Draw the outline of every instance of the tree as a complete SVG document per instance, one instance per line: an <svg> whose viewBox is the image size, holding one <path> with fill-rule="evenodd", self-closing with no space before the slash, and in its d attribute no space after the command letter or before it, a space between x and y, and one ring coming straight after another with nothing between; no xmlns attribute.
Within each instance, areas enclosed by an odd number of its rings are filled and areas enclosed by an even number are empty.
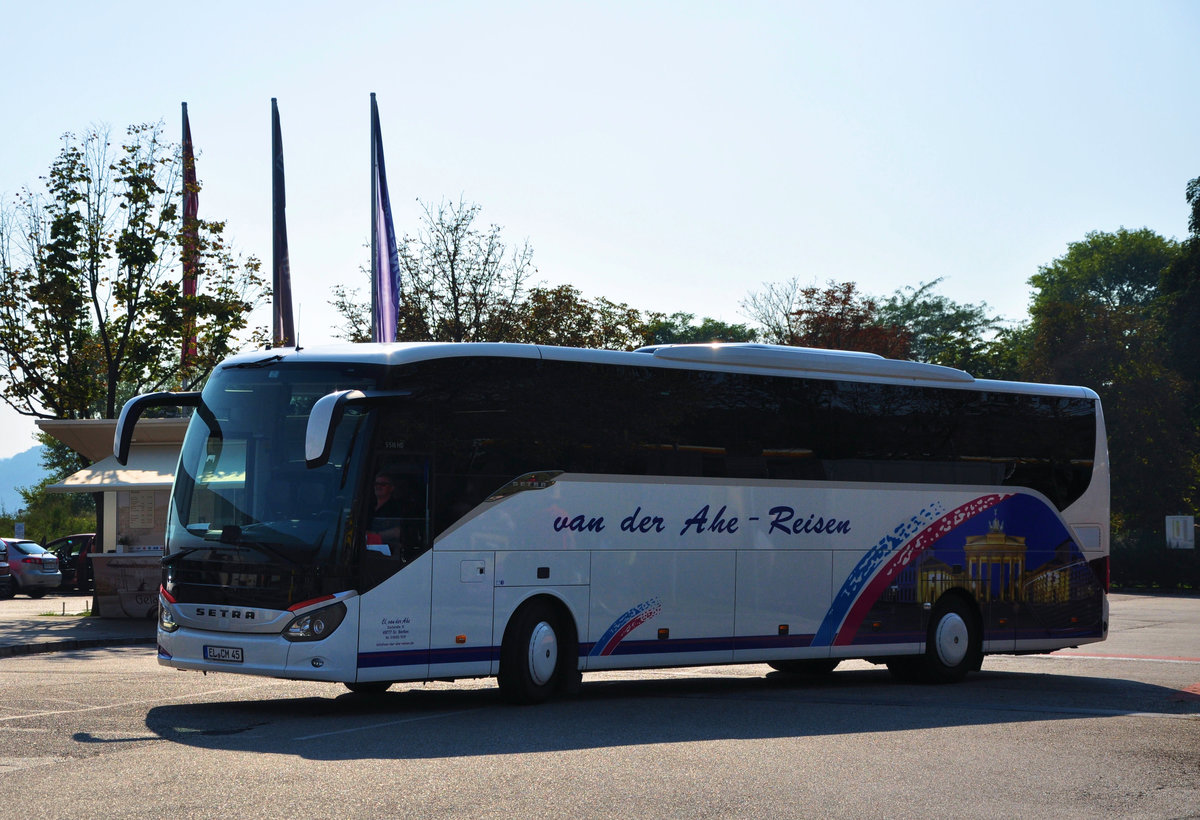
<svg viewBox="0 0 1200 820"><path fill-rule="evenodd" d="M585 299L577 289L568 284L552 288L534 287L515 309L515 318L508 332L497 337L496 341L507 341L601 349L631 350L644 344L645 325L640 312L623 303L615 303L603 297L593 300Z"/></svg>
<svg viewBox="0 0 1200 820"><path fill-rule="evenodd" d="M915 287L908 286L897 291L880 304L877 316L881 324L905 328L909 334L909 354L912 359L961 369L978 376L990 376L997 369L995 339L1003 328L1002 319L991 314L986 303L960 304L934 292L934 288L943 281L939 278Z"/></svg>
<svg viewBox="0 0 1200 820"><path fill-rule="evenodd" d="M1115 233L1091 232L1081 241L1068 244L1067 254L1042 267L1029 281L1034 290L1030 311L1032 334L1027 370L1038 379L1098 386L1111 384L1115 370L1130 357L1133 348L1143 349L1148 335L1158 338L1162 328L1155 320L1159 281L1179 252L1179 243L1164 238L1145 228L1133 232L1122 228Z"/></svg>
<svg viewBox="0 0 1200 820"><path fill-rule="evenodd" d="M801 305L805 288L801 285L798 277L794 277L784 282L764 283L764 291L750 293L741 305L744 314L761 327L761 336L765 342L775 344L788 344L787 340L796 336L800 332L797 311Z"/></svg>
<svg viewBox="0 0 1200 820"><path fill-rule="evenodd" d="M891 358L907 358L911 334L904 327L884 321L874 299L860 295L852 282L836 283L831 280L823 290L815 286L801 287L795 278L784 284L768 284L765 293L752 293L742 305L748 314L764 328L766 341L779 344L876 353Z"/></svg>
<svg viewBox="0 0 1200 820"><path fill-rule="evenodd" d="M1156 299L1162 272L1179 253L1179 243L1162 237L1146 227L1132 232L1122 227L1113 233L1094 231L1087 234L1083 241L1070 243L1066 254L1043 268L1029 280L1035 291L1030 313L1036 318L1039 309L1059 303L1095 305L1111 309L1149 307Z"/></svg>
<svg viewBox="0 0 1200 820"><path fill-rule="evenodd" d="M365 302L359 289L347 287L339 283L333 287L334 299L328 302L342 318L343 326L334 329L334 337L352 343L366 343L372 340L371 329L372 320L369 302ZM362 271L369 280L369 269Z"/></svg>
<svg viewBox="0 0 1200 820"><path fill-rule="evenodd" d="M178 146L165 143L161 125L131 125L114 155L107 130L91 129L78 139L69 133L45 180L45 194L24 189L0 225L0 397L22 414L46 418L112 418L125 397L166 387L190 389L201 382L215 364L239 347L249 314L264 292L257 259L237 261L225 241L223 222L199 221L196 248L199 284L196 296L182 295L176 270L181 248L181 158ZM185 369L181 360L191 326L195 330L196 348Z"/></svg>
<svg viewBox="0 0 1200 820"><path fill-rule="evenodd" d="M456 203L443 201L437 208L423 204L421 222L416 235L405 234L398 246L400 269L397 341L497 341L514 335L519 323L518 307L526 295L526 282L536 271L532 264L533 250L527 241L511 250L502 238L500 226L493 224L481 230L476 224L482 207L460 200ZM369 305L357 289L335 285L332 305L345 322L337 337L354 343L371 341Z"/></svg>
<svg viewBox="0 0 1200 820"><path fill-rule="evenodd" d="M1183 245L1179 254L1163 272L1160 287L1161 320L1165 331L1168 361L1179 372L1189 387L1189 405L1193 422L1200 426L1200 176L1189 181L1185 189L1187 201L1190 207L1189 224L1190 236Z"/></svg>
<svg viewBox="0 0 1200 820"><path fill-rule="evenodd" d="M645 343L649 345L727 342L755 342L758 335L754 329L742 324L729 324L707 317L696 323L694 314L677 312L667 316L660 314L652 314L647 318L646 337Z"/></svg>
<svg viewBox="0 0 1200 820"><path fill-rule="evenodd" d="M6 511L0 515L0 529L11 533L16 522L24 522L27 536L43 544L64 533L91 532L96 525L96 512L92 495L75 493L49 493L45 488L59 479L48 476L36 485L17 488L24 505L21 510L11 513Z"/></svg>
<svg viewBox="0 0 1200 820"><path fill-rule="evenodd" d="M1197 443L1195 426L1187 418L1185 381L1169 366L1159 283L1178 257L1179 244L1145 229L1129 231L1122 228L1114 233L1089 232L1083 241L1069 244L1067 254L1042 267L1030 281L1034 288L1023 368L1027 379L1084 385L1095 389L1103 401L1109 438L1113 516L1118 527L1152 528L1162 526L1163 515L1181 509L1196 482L1195 456Z"/></svg>
<svg viewBox="0 0 1200 820"><path fill-rule="evenodd" d="M400 245L400 300L397 340L478 341L502 338L516 322L516 308L524 293L526 280L537 271L532 264L533 251L527 241L511 251L501 237L501 227L493 224L482 230L475 225L481 207L461 200L457 203L443 201L436 209L424 204L422 222L416 236L405 235Z"/></svg>

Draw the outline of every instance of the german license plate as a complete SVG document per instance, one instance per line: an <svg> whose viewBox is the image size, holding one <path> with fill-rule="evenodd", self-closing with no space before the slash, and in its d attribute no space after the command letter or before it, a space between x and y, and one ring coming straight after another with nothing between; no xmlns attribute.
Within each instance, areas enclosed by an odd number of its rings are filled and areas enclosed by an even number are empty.
<svg viewBox="0 0 1200 820"><path fill-rule="evenodd" d="M243 663L243 650L239 647L231 647L204 645L203 650L205 660L229 663Z"/></svg>

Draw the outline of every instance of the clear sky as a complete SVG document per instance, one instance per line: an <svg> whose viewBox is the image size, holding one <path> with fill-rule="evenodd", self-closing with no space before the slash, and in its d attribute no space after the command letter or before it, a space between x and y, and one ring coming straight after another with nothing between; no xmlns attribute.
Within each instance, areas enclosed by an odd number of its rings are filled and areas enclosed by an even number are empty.
<svg viewBox="0 0 1200 820"><path fill-rule="evenodd" d="M328 303L333 283L358 284L369 238L369 93L377 92L397 232L415 232L421 201L465 198L512 241L530 240L540 283L576 285L587 297L603 296L635 307L743 322L740 303L765 282L851 280L872 296L945 276L941 292L958 301L985 302L1012 320L1026 314L1029 277L1089 231L1147 227L1171 238L1186 235L1185 183L1200 174L1200 114L1194 87L1200 72L1200 4L1193 2L780 2L436 3L378 2L34 3L0 0L0 112L0 193L6 201L47 171L65 131L161 120L178 140L180 102L186 101L198 154L201 217L225 219L235 247L270 263L270 98L279 99L285 155L290 253L300 341L330 341L337 318ZM31 424L13 423L4 409L0 458L32 446Z"/></svg>

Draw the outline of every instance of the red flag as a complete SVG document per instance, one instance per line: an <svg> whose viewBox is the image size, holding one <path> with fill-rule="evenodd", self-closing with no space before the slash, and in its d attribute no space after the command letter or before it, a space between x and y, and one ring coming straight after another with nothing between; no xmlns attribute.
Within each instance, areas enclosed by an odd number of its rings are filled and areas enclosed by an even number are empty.
<svg viewBox="0 0 1200 820"><path fill-rule="evenodd" d="M182 255L183 275L181 291L184 297L196 297L197 261L199 247L198 226L198 195L199 187L196 176L194 153L186 102L182 102L183 215L182 230ZM185 382L190 363L197 355L195 330L191 304L184 304L185 335L182 348L181 363Z"/></svg>
<svg viewBox="0 0 1200 820"><path fill-rule="evenodd" d="M283 149L279 116L276 98L272 98L272 143L273 173L272 177L273 213L273 347L296 346L297 342L292 309L290 270L286 227Z"/></svg>

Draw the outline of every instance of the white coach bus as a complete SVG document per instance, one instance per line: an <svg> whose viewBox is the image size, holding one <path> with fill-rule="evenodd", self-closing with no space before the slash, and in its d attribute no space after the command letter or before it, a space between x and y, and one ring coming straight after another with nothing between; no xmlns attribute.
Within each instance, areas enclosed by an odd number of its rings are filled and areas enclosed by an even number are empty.
<svg viewBox="0 0 1200 820"><path fill-rule="evenodd" d="M620 352L523 345L429 343L292 349L237 355L218 366L202 392L138 396L123 408L114 449L123 461L141 410L154 405L194 406L175 479L164 553L157 642L161 665L343 683L355 692L382 691L394 682L496 676L504 695L515 702L539 702L592 670L760 662L786 672L827 672L848 657L883 663L899 678L951 682L980 667L984 654L1040 652L1105 639L1108 615L1109 488L1105 428L1097 395L1085 388L978 380L958 370L855 353L746 344L665 346Z"/></svg>

